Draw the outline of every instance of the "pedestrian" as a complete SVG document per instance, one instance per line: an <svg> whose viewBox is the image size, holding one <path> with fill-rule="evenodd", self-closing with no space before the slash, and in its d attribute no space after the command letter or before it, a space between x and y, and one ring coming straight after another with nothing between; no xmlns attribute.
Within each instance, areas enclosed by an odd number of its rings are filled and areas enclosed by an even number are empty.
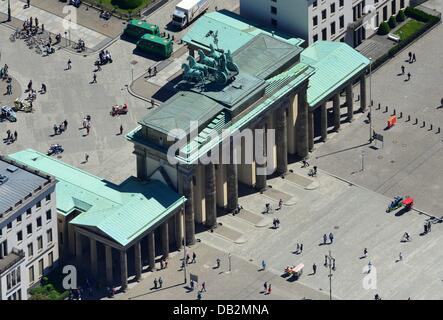
<svg viewBox="0 0 443 320"><path fill-rule="evenodd" d="M120 129L120 135L122 135L123 131L123 127L121 124Z"/></svg>
<svg viewBox="0 0 443 320"><path fill-rule="evenodd" d="M317 267L315 263L313 265L313 274L316 274Z"/></svg>
<svg viewBox="0 0 443 320"><path fill-rule="evenodd" d="M412 62L416 62L416 55L417 54L413 53L412 58Z"/></svg>
<svg viewBox="0 0 443 320"><path fill-rule="evenodd" d="M217 268L220 268L220 262L221 262L219 258L216 259Z"/></svg>
<svg viewBox="0 0 443 320"><path fill-rule="evenodd" d="M266 268L266 264L264 260L263 259L261 263L262 267L262 270L265 270Z"/></svg>
<svg viewBox="0 0 443 320"><path fill-rule="evenodd" d="M192 263L196 263L196 257L197 257L195 252L193 252L192 259Z"/></svg>
<svg viewBox="0 0 443 320"><path fill-rule="evenodd" d="M166 269L168 265L168 259L166 259L164 260L165 268Z"/></svg>
<svg viewBox="0 0 443 320"><path fill-rule="evenodd" d="M163 259L161 259L160 264L161 269L164 269L164 264Z"/></svg>
<svg viewBox="0 0 443 320"><path fill-rule="evenodd" d="M153 282L154 283L154 287L156 290L158 286L158 282L156 277Z"/></svg>
<svg viewBox="0 0 443 320"><path fill-rule="evenodd" d="M67 70L70 70L71 68L71 63L72 63L70 59L68 59L67 66Z"/></svg>
<svg viewBox="0 0 443 320"><path fill-rule="evenodd" d="M276 220L276 218L274 218L273 221L273 226L275 230L277 228L276 223L277 225Z"/></svg>
<svg viewBox="0 0 443 320"><path fill-rule="evenodd" d="M407 74L408 78L407 80L408 82L411 78L411 73L409 73Z"/></svg>
<svg viewBox="0 0 443 320"><path fill-rule="evenodd" d="M431 232L431 222L429 221L428 220L427 225L428 232Z"/></svg>
<svg viewBox="0 0 443 320"><path fill-rule="evenodd" d="M279 211L281 209L283 204L283 200L281 199L280 198L279 202L278 206L279 204Z"/></svg>
<svg viewBox="0 0 443 320"><path fill-rule="evenodd" d="M189 264L190 257L188 253L186 256L186 264Z"/></svg>
<svg viewBox="0 0 443 320"><path fill-rule="evenodd" d="M325 233L323 236L323 244L326 244L327 242L327 236Z"/></svg>
<svg viewBox="0 0 443 320"><path fill-rule="evenodd" d="M332 270L336 271L335 270L336 268L335 259L335 258L332 258Z"/></svg>
<svg viewBox="0 0 443 320"><path fill-rule="evenodd" d="M309 162L305 159L302 160L303 166L304 167L309 167L310 166Z"/></svg>
<svg viewBox="0 0 443 320"><path fill-rule="evenodd" d="M148 69L148 74L150 78L152 72L152 68L150 66Z"/></svg>
<svg viewBox="0 0 443 320"><path fill-rule="evenodd" d="M372 266L372 264L370 260L368 263L368 275L370 273Z"/></svg>
<svg viewBox="0 0 443 320"><path fill-rule="evenodd" d="M97 83L97 77L95 73L93 75L93 79L91 83Z"/></svg>
<svg viewBox="0 0 443 320"><path fill-rule="evenodd" d="M332 245L333 241L334 238L332 233L329 234L330 243L331 243Z"/></svg>
<svg viewBox="0 0 443 320"><path fill-rule="evenodd" d="M408 54L409 58L408 62L411 62L412 60L412 52L409 52Z"/></svg>
<svg viewBox="0 0 443 320"><path fill-rule="evenodd" d="M424 234L427 234L428 230L428 226L426 222L424 225Z"/></svg>
<svg viewBox="0 0 443 320"><path fill-rule="evenodd" d="M38 22L38 17L35 17L35 25L38 30L38 24L39 20Z"/></svg>
<svg viewBox="0 0 443 320"><path fill-rule="evenodd" d="M41 93L44 94L46 93L47 89L46 85L43 83L42 84L41 89Z"/></svg>
<svg viewBox="0 0 443 320"><path fill-rule="evenodd" d="M206 289L205 282L203 282L202 285L201 292L204 292L202 291L206 292L207 290Z"/></svg>
<svg viewBox="0 0 443 320"><path fill-rule="evenodd" d="M67 130L68 122L67 120L64 120L63 125L64 123L64 129Z"/></svg>
<svg viewBox="0 0 443 320"><path fill-rule="evenodd" d="M88 123L86 128L87 132L86 134L89 135L90 129L90 124Z"/></svg>
<svg viewBox="0 0 443 320"><path fill-rule="evenodd" d="M300 246L300 253L304 252L303 251L303 243L301 243Z"/></svg>
<svg viewBox="0 0 443 320"><path fill-rule="evenodd" d="M402 261L403 257L401 251L399 254L399 261Z"/></svg>
<svg viewBox="0 0 443 320"><path fill-rule="evenodd" d="M406 74L405 73L405 68L402 64L401 68L402 72L402 75Z"/></svg>
<svg viewBox="0 0 443 320"><path fill-rule="evenodd" d="M89 155L87 154L85 154L85 163L87 163L89 158Z"/></svg>
<svg viewBox="0 0 443 320"><path fill-rule="evenodd" d="M32 89L32 80L30 80L28 84L28 91L31 91Z"/></svg>
<svg viewBox="0 0 443 320"><path fill-rule="evenodd" d="M268 295L271 294L272 288L271 289L271 284L269 284L268 287Z"/></svg>
<svg viewBox="0 0 443 320"><path fill-rule="evenodd" d="M7 95L11 95L12 93L12 84L10 83L8 83L7 88Z"/></svg>
<svg viewBox="0 0 443 320"><path fill-rule="evenodd" d="M54 131L54 135L57 135L58 131L58 127L55 123L53 127Z"/></svg>
<svg viewBox="0 0 443 320"><path fill-rule="evenodd" d="M405 233L405 237L406 241L409 241L410 239L410 237L408 233L406 231Z"/></svg>
<svg viewBox="0 0 443 320"><path fill-rule="evenodd" d="M317 166L315 166L313 168L314 170L313 173L315 177L317 174Z"/></svg>
<svg viewBox="0 0 443 320"><path fill-rule="evenodd" d="M27 0L27 8L31 7L30 6L30 0Z"/></svg>
<svg viewBox="0 0 443 320"><path fill-rule="evenodd" d="M192 280L191 279L190 284L191 290L194 291L194 281Z"/></svg>
<svg viewBox="0 0 443 320"><path fill-rule="evenodd" d="M159 276L158 284L159 282L159 288L162 288L163 281L161 276L160 278Z"/></svg>
<svg viewBox="0 0 443 320"><path fill-rule="evenodd" d="M198 292L197 295L197 299L200 300L202 299L202 295L201 292Z"/></svg>
<svg viewBox="0 0 443 320"><path fill-rule="evenodd" d="M14 131L14 141L17 141L17 137L18 135L17 131Z"/></svg>
<svg viewBox="0 0 443 320"><path fill-rule="evenodd" d="M368 248L364 248L363 255L366 259L368 251L367 249Z"/></svg>
<svg viewBox="0 0 443 320"><path fill-rule="evenodd" d="M154 66L154 76L158 75L157 74L157 68L158 67Z"/></svg>
<svg viewBox="0 0 443 320"><path fill-rule="evenodd" d="M299 253L300 246L298 242L296 248L296 253Z"/></svg>
<svg viewBox="0 0 443 320"><path fill-rule="evenodd" d="M7 133L7 140L10 140L11 136L11 132L8 128Z"/></svg>
<svg viewBox="0 0 443 320"><path fill-rule="evenodd" d="M325 260L324 265L326 268L327 265L328 257L329 256L325 255Z"/></svg>
<svg viewBox="0 0 443 320"><path fill-rule="evenodd" d="M264 291L267 292L268 286L267 282L265 282L264 285Z"/></svg>

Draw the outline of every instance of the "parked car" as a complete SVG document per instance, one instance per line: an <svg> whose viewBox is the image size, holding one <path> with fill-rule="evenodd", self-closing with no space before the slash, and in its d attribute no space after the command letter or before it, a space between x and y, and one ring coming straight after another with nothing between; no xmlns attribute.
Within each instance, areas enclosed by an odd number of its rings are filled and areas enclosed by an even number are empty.
<svg viewBox="0 0 443 320"><path fill-rule="evenodd" d="M17 120L15 111L10 107L8 106L4 106L1 108L0 115L0 121L4 121L6 119L10 121L11 122L16 122Z"/></svg>
<svg viewBox="0 0 443 320"><path fill-rule="evenodd" d="M69 0L69 4L72 5L77 8L81 5L81 0Z"/></svg>

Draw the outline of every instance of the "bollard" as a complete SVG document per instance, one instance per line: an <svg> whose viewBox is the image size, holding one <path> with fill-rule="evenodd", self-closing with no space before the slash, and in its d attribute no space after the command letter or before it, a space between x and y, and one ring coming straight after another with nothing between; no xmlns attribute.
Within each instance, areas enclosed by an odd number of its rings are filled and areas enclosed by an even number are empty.
<svg viewBox="0 0 443 320"><path fill-rule="evenodd" d="M400 112L399 119L403 118L403 114L404 113Z"/></svg>
<svg viewBox="0 0 443 320"><path fill-rule="evenodd" d="M172 41L176 40L175 39L175 36L173 34L171 37Z"/></svg>
<svg viewBox="0 0 443 320"><path fill-rule="evenodd" d="M407 119L408 123L411 119L411 116L409 114Z"/></svg>
<svg viewBox="0 0 443 320"><path fill-rule="evenodd" d="M416 117L414 125L417 125L418 123L418 119Z"/></svg>
<svg viewBox="0 0 443 320"><path fill-rule="evenodd" d="M385 113L389 112L388 111L388 106L386 106L385 109Z"/></svg>
<svg viewBox="0 0 443 320"><path fill-rule="evenodd" d="M396 109L393 110L393 115L396 115Z"/></svg>
<svg viewBox="0 0 443 320"><path fill-rule="evenodd" d="M380 110L381 108L381 103L378 103L378 107L377 110Z"/></svg>
<svg viewBox="0 0 443 320"><path fill-rule="evenodd" d="M430 127L430 131L434 130L433 129L433 124L431 124Z"/></svg>
<svg viewBox="0 0 443 320"><path fill-rule="evenodd" d="M170 39L170 34L168 32L167 37L167 39Z"/></svg>
<svg viewBox="0 0 443 320"><path fill-rule="evenodd" d="M426 125L426 122L424 120L422 125L423 129Z"/></svg>
<svg viewBox="0 0 443 320"><path fill-rule="evenodd" d="M438 134L441 132L440 127L439 127L437 131L437 135Z"/></svg>

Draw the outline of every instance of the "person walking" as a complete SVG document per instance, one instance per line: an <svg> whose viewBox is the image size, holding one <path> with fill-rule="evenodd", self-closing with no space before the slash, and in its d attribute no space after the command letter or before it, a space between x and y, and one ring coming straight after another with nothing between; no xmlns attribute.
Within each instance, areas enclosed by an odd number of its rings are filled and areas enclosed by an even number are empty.
<svg viewBox="0 0 443 320"><path fill-rule="evenodd" d="M192 280L191 279L190 284L191 290L194 291L194 281Z"/></svg>
<svg viewBox="0 0 443 320"><path fill-rule="evenodd" d="M412 52L409 52L408 54L409 58L408 62L411 63L412 59Z"/></svg>
<svg viewBox="0 0 443 320"><path fill-rule="evenodd" d="M411 73L408 73L407 76L407 78L408 76L407 81L410 81L411 77Z"/></svg>
<svg viewBox="0 0 443 320"><path fill-rule="evenodd" d="M427 225L428 232L431 232L431 222L429 221L428 220Z"/></svg>
<svg viewBox="0 0 443 320"><path fill-rule="evenodd" d="M198 292L197 295L197 299L200 300L202 299L202 295L201 292Z"/></svg>
<svg viewBox="0 0 443 320"><path fill-rule="evenodd" d="M262 267L262 270L265 270L266 268L266 264L264 260L263 259L261 263Z"/></svg>
<svg viewBox="0 0 443 320"><path fill-rule="evenodd" d="M158 282L156 277L153 282L154 283L154 287L156 290L158 286Z"/></svg>
<svg viewBox="0 0 443 320"><path fill-rule="evenodd" d="M367 256L368 251L367 248L364 248L363 255L365 259Z"/></svg>
<svg viewBox="0 0 443 320"><path fill-rule="evenodd" d="M8 83L7 88L7 95L11 95L12 93L12 84L10 83Z"/></svg>
<svg viewBox="0 0 443 320"><path fill-rule="evenodd" d="M220 264L221 262L219 258L217 258L216 261L217 268L220 268Z"/></svg>
<svg viewBox="0 0 443 320"><path fill-rule="evenodd" d="M325 233L323 236L323 244L326 244L327 242L327 236Z"/></svg>
<svg viewBox="0 0 443 320"><path fill-rule="evenodd" d="M27 89L28 87L28 91L31 91L32 89L32 84L33 84L31 79L28 83Z"/></svg>
<svg viewBox="0 0 443 320"><path fill-rule="evenodd" d="M280 211L283 205L283 200L281 199L279 199L279 205L278 203L279 209Z"/></svg>
<svg viewBox="0 0 443 320"><path fill-rule="evenodd" d="M405 67L402 65L401 67L402 75L406 74L405 73Z"/></svg>
<svg viewBox="0 0 443 320"><path fill-rule="evenodd" d="M201 292L206 292L207 290L206 289L205 282L203 282L202 285Z"/></svg>
<svg viewBox="0 0 443 320"><path fill-rule="evenodd" d="M314 263L312 267L313 269L313 275L317 274L316 273L317 267L315 263Z"/></svg>
<svg viewBox="0 0 443 320"><path fill-rule="evenodd" d="M162 277L160 276L158 281L159 285L159 288L162 288L163 282Z"/></svg>
<svg viewBox="0 0 443 320"><path fill-rule="evenodd" d="M65 131L67 130L68 122L67 120L63 120L65 121L63 122Z"/></svg>
<svg viewBox="0 0 443 320"><path fill-rule="evenodd" d="M267 291L268 295L270 295L272 290L272 286L270 283L268 286L268 293Z"/></svg>
<svg viewBox="0 0 443 320"><path fill-rule="evenodd" d="M92 84L93 83L97 83L97 76L95 72L93 75L93 79L91 83Z"/></svg>
<svg viewBox="0 0 443 320"><path fill-rule="evenodd" d="M267 292L268 286L267 282L265 282L263 286L264 286L264 291Z"/></svg>
<svg viewBox="0 0 443 320"><path fill-rule="evenodd" d="M414 52L412 55L412 62L416 62L417 60L416 59L416 55Z"/></svg>
<svg viewBox="0 0 443 320"><path fill-rule="evenodd" d="M403 259L402 253L400 251L399 256L399 260L397 261L402 261Z"/></svg>
<svg viewBox="0 0 443 320"><path fill-rule="evenodd" d="M18 134L17 131L14 131L14 141L17 141Z"/></svg>
<svg viewBox="0 0 443 320"><path fill-rule="evenodd" d="M334 238L332 233L329 234L330 243L331 243L332 245L333 241Z"/></svg>
<svg viewBox="0 0 443 320"><path fill-rule="evenodd" d="M123 131L123 127L121 124L120 129L120 135L122 135Z"/></svg>
<svg viewBox="0 0 443 320"><path fill-rule="evenodd" d="M369 274L371 270L372 266L372 264L370 260L368 263L368 272L367 273Z"/></svg>
<svg viewBox="0 0 443 320"><path fill-rule="evenodd" d="M300 253L304 252L303 251L303 243L301 243L300 246Z"/></svg>
<svg viewBox="0 0 443 320"><path fill-rule="evenodd" d="M85 163L87 163L89 158L89 155L87 154L85 154Z"/></svg>
<svg viewBox="0 0 443 320"><path fill-rule="evenodd" d="M197 256L195 252L193 252L192 259L191 263L196 263L196 258Z"/></svg>
<svg viewBox="0 0 443 320"><path fill-rule="evenodd" d="M45 84L43 82L41 88L41 93L44 94L47 92L47 88Z"/></svg>
<svg viewBox="0 0 443 320"><path fill-rule="evenodd" d="M6 133L7 133L7 140L10 140L11 136L11 131L8 129Z"/></svg>
<svg viewBox="0 0 443 320"><path fill-rule="evenodd" d="M72 63L70 59L68 59L67 65L67 69L65 70L69 70L73 67L71 65Z"/></svg>

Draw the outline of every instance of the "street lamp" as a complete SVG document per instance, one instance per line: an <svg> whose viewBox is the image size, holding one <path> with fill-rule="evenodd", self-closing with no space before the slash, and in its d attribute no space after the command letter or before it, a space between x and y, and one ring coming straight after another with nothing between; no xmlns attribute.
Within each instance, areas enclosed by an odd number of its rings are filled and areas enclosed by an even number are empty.
<svg viewBox="0 0 443 320"><path fill-rule="evenodd" d="M183 264L184 268L183 267L184 273L184 282L186 285L187 281L187 272L186 267L187 263L186 258L186 226L184 226L183 240L184 250ZM185 214L184 211L184 201L183 199L182 205L183 215Z"/></svg>
<svg viewBox="0 0 443 320"><path fill-rule="evenodd" d="M372 97L372 58L369 58L370 62L369 69L370 67L370 86L369 90L370 94L370 110L369 125L370 123L369 132L369 141L371 142L373 141L372 128L372 117L373 119L372 108L373 104Z"/></svg>
<svg viewBox="0 0 443 320"><path fill-rule="evenodd" d="M7 21L10 22L11 20L11 13L10 0L8 0L8 11L7 9L8 16Z"/></svg>
<svg viewBox="0 0 443 320"><path fill-rule="evenodd" d="M332 300L332 270L336 271L335 270L335 258L331 256L331 251L329 251L329 255L325 256L325 266L329 267L329 275L328 273L329 281L329 286L330 286L329 290L330 300Z"/></svg>
<svg viewBox="0 0 443 320"><path fill-rule="evenodd" d="M229 266L229 272L231 272L231 255L229 252L228 256Z"/></svg>

